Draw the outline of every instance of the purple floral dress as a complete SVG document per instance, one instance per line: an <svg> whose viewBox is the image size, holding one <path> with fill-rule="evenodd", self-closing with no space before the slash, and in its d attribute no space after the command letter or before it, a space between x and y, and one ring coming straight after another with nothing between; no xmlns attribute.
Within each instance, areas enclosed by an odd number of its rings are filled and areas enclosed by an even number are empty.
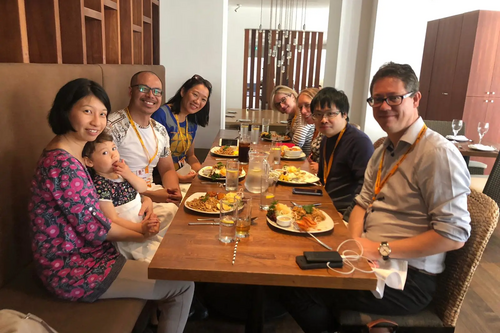
<svg viewBox="0 0 500 333"><path fill-rule="evenodd" d="M127 260L117 252L113 244L105 239L112 223L101 212L96 191L89 175L83 165L69 153L60 149L44 151L39 161L31 185L32 197L29 205L34 259L38 275L47 289L58 297L74 301L94 302L109 288Z"/></svg>

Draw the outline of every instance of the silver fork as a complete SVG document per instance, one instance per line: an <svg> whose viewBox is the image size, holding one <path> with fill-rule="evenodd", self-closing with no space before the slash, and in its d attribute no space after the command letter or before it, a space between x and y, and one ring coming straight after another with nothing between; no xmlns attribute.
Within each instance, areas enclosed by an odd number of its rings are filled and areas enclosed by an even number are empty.
<svg viewBox="0 0 500 333"><path fill-rule="evenodd" d="M301 207L304 205L300 205L292 201L291 200L292 205L299 207ZM313 203L312 205L315 207L320 206L321 206L321 203Z"/></svg>

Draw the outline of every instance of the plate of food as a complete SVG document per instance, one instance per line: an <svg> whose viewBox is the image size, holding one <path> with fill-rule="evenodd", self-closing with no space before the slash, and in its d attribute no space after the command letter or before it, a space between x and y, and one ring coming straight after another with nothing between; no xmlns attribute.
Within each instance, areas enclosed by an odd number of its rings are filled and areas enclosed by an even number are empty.
<svg viewBox="0 0 500 333"><path fill-rule="evenodd" d="M235 192L224 193L210 192L195 192L185 200L185 207L190 210L195 212L214 215L220 215L220 199L229 199L233 198L238 194Z"/></svg>
<svg viewBox="0 0 500 333"><path fill-rule="evenodd" d="M225 157L238 157L238 147L236 146L219 146L211 148L210 152L215 155Z"/></svg>
<svg viewBox="0 0 500 333"><path fill-rule="evenodd" d="M313 233L321 233L333 230L334 226L334 223L331 217L323 211L311 205L296 206L292 208L284 204L278 203L276 200L269 208L266 217L268 223L277 228L294 233L302 233L306 232Z"/></svg>
<svg viewBox="0 0 500 333"><path fill-rule="evenodd" d="M262 133L261 134L261 138L265 141L280 141L284 142L291 141L291 138L287 135L274 133L274 132L268 133L270 132L264 132Z"/></svg>
<svg viewBox="0 0 500 333"><path fill-rule="evenodd" d="M201 177L209 179L216 181L217 180L225 180L226 178L226 168L225 163L219 162L216 165L212 166L207 166L200 169L198 173ZM240 169L239 178L243 178L246 174L245 170L240 167Z"/></svg>
<svg viewBox="0 0 500 333"><path fill-rule="evenodd" d="M286 165L281 169L274 170L280 173L278 180L279 182L291 184L307 184L319 182L319 178L316 176L295 166L289 166Z"/></svg>
<svg viewBox="0 0 500 333"><path fill-rule="evenodd" d="M289 147L285 145L281 145L281 158L288 160L295 160L302 159L307 156L306 155L302 150L300 147L296 146Z"/></svg>

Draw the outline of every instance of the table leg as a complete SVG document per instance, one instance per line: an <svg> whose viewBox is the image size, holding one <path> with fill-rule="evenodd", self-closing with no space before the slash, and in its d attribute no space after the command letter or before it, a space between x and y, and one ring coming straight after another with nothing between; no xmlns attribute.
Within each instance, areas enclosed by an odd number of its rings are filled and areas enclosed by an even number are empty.
<svg viewBox="0 0 500 333"><path fill-rule="evenodd" d="M263 332L264 324L264 302L265 294L264 287L259 285L251 286L252 290L251 297L251 306L249 310L245 326L245 333L259 333Z"/></svg>

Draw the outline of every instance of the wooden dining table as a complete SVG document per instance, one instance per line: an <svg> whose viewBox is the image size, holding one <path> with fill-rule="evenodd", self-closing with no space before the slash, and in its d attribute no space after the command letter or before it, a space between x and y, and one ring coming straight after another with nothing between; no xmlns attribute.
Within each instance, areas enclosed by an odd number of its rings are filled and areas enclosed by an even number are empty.
<svg viewBox="0 0 500 333"><path fill-rule="evenodd" d="M253 197L252 216L257 217L256 222L250 229L250 236L239 241L236 256L233 264L234 243L224 244L218 240L219 226L203 225L191 226L187 224L200 218L209 216L196 213L185 207L185 200L194 193L211 191L226 192L217 182L210 182L199 175L192 183L179 208L162 242L149 266L149 279L181 280L261 286L283 286L365 290L375 290L377 280L373 273L364 273L357 271L345 275L328 269L302 270L295 264L296 256L302 255L304 251L325 251L327 250L306 233L294 233L272 227L266 220L266 211L259 210L260 194L254 194L245 190L244 195ZM322 189L322 196L295 195L291 191L294 186L278 183L275 194L275 199L290 206L292 200L300 204L321 203L321 209L334 220L334 230L316 236L335 250L344 241L349 238L347 230L340 215L322 186L309 185L305 188ZM261 332L263 327L262 310L257 307L247 321L246 332ZM306 160L291 161L282 160L280 166L292 165L308 171L309 165ZM220 138L235 138L237 131L221 130L213 142L216 146ZM209 166L216 164L221 157L209 154L202 165ZM364 258L356 262L356 266L363 270L369 270L369 265ZM270 142L261 141L258 145L253 147L257 149L269 148ZM355 249L354 245L347 245L342 249ZM344 266L340 272L350 272L349 268ZM245 179L238 184L244 186ZM246 164L243 168L248 172Z"/></svg>
<svg viewBox="0 0 500 333"><path fill-rule="evenodd" d="M500 147L500 144L496 143L493 143L485 141L481 142L485 145L490 146L495 148L497 150L491 151L485 151L474 149L469 147L469 145L476 144L479 142L472 141L470 142L465 142L455 143L455 144L463 156L470 157L485 157L496 158L498 155Z"/></svg>

